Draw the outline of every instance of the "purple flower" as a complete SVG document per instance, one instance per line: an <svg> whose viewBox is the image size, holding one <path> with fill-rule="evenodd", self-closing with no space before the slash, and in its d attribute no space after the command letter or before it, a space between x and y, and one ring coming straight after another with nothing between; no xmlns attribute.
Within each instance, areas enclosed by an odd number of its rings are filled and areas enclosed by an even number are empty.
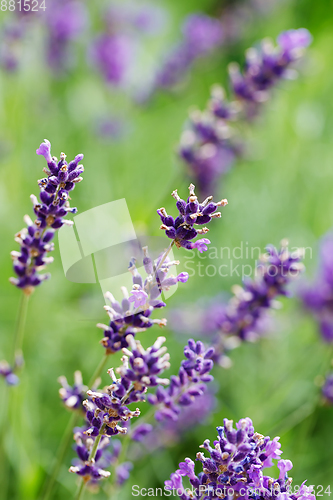
<svg viewBox="0 0 333 500"><path fill-rule="evenodd" d="M63 72L69 65L72 61L71 54L73 51L73 41L83 34L88 23L88 14L84 3L76 0L52 0L45 12L45 18L47 29L47 40L46 44L47 50L47 60L50 67L56 72Z"/></svg>
<svg viewBox="0 0 333 500"><path fill-rule="evenodd" d="M65 224L73 225L72 221L65 219L68 213L76 213L78 209L69 207L69 194L82 179L81 175L85 169L79 163L83 158L82 154L77 155L68 165L64 152L60 156L60 160L51 156L51 143L46 139L35 152L39 155L44 156L47 162L47 166L44 170L47 176L37 181L40 189L39 201L35 195L30 196L36 218L34 221L27 215L23 218L27 226L15 235L15 240L20 246L20 250L11 252L14 270L17 276L16 278L10 278L11 283L20 288L27 294L32 293L35 287L39 285L45 280L49 278L48 274L39 273L45 266L53 261L53 257L46 256L53 250L54 246L51 241L54 237L55 231Z"/></svg>
<svg viewBox="0 0 333 500"><path fill-rule="evenodd" d="M226 206L228 202L224 199L217 203L212 202L212 196L207 197L202 203L199 203L194 191L195 187L192 183L189 187L189 196L186 202L180 198L176 189L172 194L176 202L176 206L179 213L175 219L168 215L164 207L160 208L157 212L161 218L162 224L160 227L170 239L172 239L178 248L183 247L189 249L198 248L201 253L203 249L202 243L198 242L194 243L190 241L200 234L205 234L209 231L207 227L197 229L193 226L208 224L212 219L221 217L221 213L216 211L217 207L222 207ZM210 240L204 239L202 241L203 245Z"/></svg>
<svg viewBox="0 0 333 500"><path fill-rule="evenodd" d="M279 479L284 480L287 475L287 472L291 470L293 467L293 465L291 461L289 460L285 460L281 459L278 463L277 465L280 471Z"/></svg>
<svg viewBox="0 0 333 500"><path fill-rule="evenodd" d="M155 262L150 258L147 247L142 248L144 255L143 262L147 277L144 279L137 270L135 259L130 260L129 269L132 275L133 283L132 295L130 297L126 287L121 287L124 297L120 304L109 291L105 294L105 298L110 302L110 306L104 306L110 318L110 325L100 324L96 325L104 331L104 337L101 342L106 349L108 353L116 352L122 348L129 347L126 338L129 334L133 336L157 324L162 327L166 325L166 319L151 319L151 315L154 309L164 308L165 304L161 299L161 294L179 282L184 283L188 280L188 273L181 273L176 277L168 274L170 267L179 264L179 261L171 261L168 257L164 258L164 254L159 255Z"/></svg>
<svg viewBox="0 0 333 500"><path fill-rule="evenodd" d="M145 424L145 423L137 426L133 431L131 435L131 439L138 442L142 441L145 437L153 431L153 426L150 424Z"/></svg>
<svg viewBox="0 0 333 500"><path fill-rule="evenodd" d="M156 407L155 419L161 421L165 419L177 421L181 412L181 408L191 406L197 399L203 395L207 387L207 383L214 379L209 373L214 364L212 360L214 353L214 348L206 349L201 341L196 342L190 339L184 349L184 354L186 359L181 362L181 365L177 376L172 376L170 380L170 386L165 388L160 385L157 389L156 394L148 396L148 402Z"/></svg>
<svg viewBox="0 0 333 500"><path fill-rule="evenodd" d="M19 383L19 379L17 375L14 372L15 367L13 368L6 362L8 361L2 360L4 361L0 361L0 374L5 380L8 385L16 385Z"/></svg>
<svg viewBox="0 0 333 500"><path fill-rule="evenodd" d="M44 141L36 151L36 154L44 156L44 157L47 162L47 163L51 163L52 159L51 152L51 142L46 139L44 139Z"/></svg>
<svg viewBox="0 0 333 500"><path fill-rule="evenodd" d="M333 373L330 373L326 378L325 382L322 389L322 393L324 397L329 404L333 404Z"/></svg>
<svg viewBox="0 0 333 500"><path fill-rule="evenodd" d="M303 50L311 41L311 37L308 31L304 29L287 31L281 34L278 39L279 46L275 49L269 41L263 40L258 48L252 48L247 51L245 67L243 73L237 63L229 64L230 81L232 92L231 100L227 100L223 89L217 85L213 87L211 97L204 112L192 111L180 140L179 155L189 168L190 172L203 195L213 192L219 178L227 172L237 158L243 154L244 148L238 129L232 126L232 122L252 119L259 111L263 102L267 100L270 95L269 91L283 78L287 78L290 74L290 68L302 54ZM196 47L193 37L192 44L195 51ZM196 22L194 22L193 31L195 33ZM214 36L214 29L210 35Z"/></svg>
<svg viewBox="0 0 333 500"><path fill-rule="evenodd" d="M266 437L254 431L252 421L247 418L239 421L236 425L236 430L233 426L233 421L224 419L224 425L217 428L218 436L211 447L210 440L206 439L201 447L208 452L208 457L202 452L197 453L196 458L202 465L203 471L196 476L194 468L194 462L189 458L179 464L179 469L171 475L170 480L165 481L166 488L176 490L177 496L183 500L189 500L193 497L189 489L185 490L183 484L182 477L187 475L191 488L195 488L197 500L206 500L210 498L217 498L212 492L218 489L223 492L223 496L232 498L236 495L245 498L252 498L254 490L261 489L260 496L266 499L273 498L272 493L273 489L279 493L273 497L285 500L291 499L296 500L301 499L316 500L311 487L306 487L304 482L298 492L290 496L289 491L291 480L286 473L292 468L292 463L288 460L280 460L277 464L281 472L278 480L263 474L269 455L267 451L267 444L272 442L268 436Z"/></svg>
<svg viewBox="0 0 333 500"><path fill-rule="evenodd" d="M278 44L281 48L287 52L292 51L295 49L301 49L306 48L310 45L312 41L312 37L308 30L304 28L300 28L298 29L290 30L283 32L278 36L277 40Z"/></svg>
<svg viewBox="0 0 333 500"><path fill-rule="evenodd" d="M96 37L92 44L89 56L93 64L100 72L105 79L107 83L118 86L125 82L129 70L135 54L135 45L132 39L125 35L119 34L108 34L104 33Z"/></svg>
<svg viewBox="0 0 333 500"><path fill-rule="evenodd" d="M205 331L207 338L207 344L213 347L215 352L212 359L223 367L229 367L231 362L226 353L237 346L243 341L255 341L267 330L268 313L277 307L276 300L278 296L288 296L288 286L292 280L298 277L303 270L303 265L301 261L303 254L302 248L297 252L290 253L288 249L288 243L285 239L281 243L281 247L278 251L273 245L266 246L267 253L263 255L257 270L255 279L246 278L242 286L233 286L234 295L227 303L218 297L213 299L210 304L198 304L188 310L178 310L175 318L172 322L172 327L177 330L200 334Z"/></svg>
<svg viewBox="0 0 333 500"><path fill-rule="evenodd" d="M132 292L131 290L131 295L128 300L130 302L134 302L134 307L139 307L145 305L148 295L140 286L141 285L136 285L136 289L134 284Z"/></svg>
<svg viewBox="0 0 333 500"><path fill-rule="evenodd" d="M222 44L223 40L223 32L221 22L217 19L213 18L201 13L196 13L188 16L185 20L182 27L183 37L182 41L167 54L155 78L154 89L171 87L180 82L184 77L193 64L198 58L206 56Z"/></svg>
<svg viewBox="0 0 333 500"><path fill-rule="evenodd" d="M148 388L162 384L168 384L168 380L159 378L163 371L169 367L169 356L166 352L166 348L162 347L165 338L159 337L152 346L145 350L138 341L134 340L133 336L128 335L126 340L130 349L123 349L124 355L122 359L123 365L115 371L121 375L117 378L113 369L107 370L113 382L104 391L92 390L87 391L88 398L81 403L85 411L86 425L82 428L74 430L74 438L77 444L76 450L79 460L75 461L69 471L84 477L85 481L97 482L104 477L108 477L111 474L103 469L118 459L120 451L119 446L114 451L113 456L106 457L104 451L109 445L109 437L127 433L127 422L131 419L140 415L140 409L130 410L129 405L145 400L145 394ZM128 479L132 464L127 462L117 465L117 480L120 485ZM143 426L136 434L138 440L150 431L149 426ZM64 387L66 394L62 391L62 397L71 393L64 403L67 404L73 396L72 389L68 391L68 387ZM97 437L100 441L97 445L96 455L90 455Z"/></svg>
<svg viewBox="0 0 333 500"><path fill-rule="evenodd" d="M194 243L192 248L196 248L199 252L199 253L203 253L203 252L208 250L208 249L207 245L211 243L209 239L205 238L201 238L203 239L198 240Z"/></svg>
<svg viewBox="0 0 333 500"><path fill-rule="evenodd" d="M223 34L221 22L217 19L198 12L197 14L192 14L187 17L183 25L182 29L185 43L194 54L194 57L199 57L205 55L220 46L223 40Z"/></svg>
<svg viewBox="0 0 333 500"><path fill-rule="evenodd" d="M333 343L333 257L333 233L328 233L322 240L320 244L320 259L318 272L316 277L312 283L308 283L302 286L299 293L303 301L304 305L313 315L318 322L320 332L324 341L328 343Z"/></svg>
<svg viewBox="0 0 333 500"><path fill-rule="evenodd" d="M63 386L59 390L59 394L61 399L67 408L71 410L76 410L82 408L82 403L85 397L85 393L87 389L87 387L83 385L82 379L82 375L80 371L76 371L74 374L74 385L70 386L67 381L66 377L62 376L58 378L58 382Z"/></svg>

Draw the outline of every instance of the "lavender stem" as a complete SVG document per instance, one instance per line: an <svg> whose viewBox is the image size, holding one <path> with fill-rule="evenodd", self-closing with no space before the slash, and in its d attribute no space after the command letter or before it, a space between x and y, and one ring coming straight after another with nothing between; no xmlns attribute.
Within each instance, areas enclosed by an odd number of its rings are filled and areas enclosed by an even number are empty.
<svg viewBox="0 0 333 500"><path fill-rule="evenodd" d="M22 349L25 329L27 314L29 299L29 295L23 292L21 296L18 312L17 324L14 341L13 364L13 368L16 364L17 356L21 355Z"/></svg>

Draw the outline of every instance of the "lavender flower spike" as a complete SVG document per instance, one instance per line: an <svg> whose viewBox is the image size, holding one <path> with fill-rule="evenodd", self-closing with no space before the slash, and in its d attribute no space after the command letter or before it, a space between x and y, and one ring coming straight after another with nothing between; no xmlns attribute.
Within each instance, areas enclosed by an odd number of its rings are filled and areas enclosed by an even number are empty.
<svg viewBox="0 0 333 500"><path fill-rule="evenodd" d="M319 267L316 278L313 282L308 284L300 290L300 295L306 308L311 312L318 323L320 333L324 342L333 343L333 233L328 233L322 240L320 246L320 260Z"/></svg>
<svg viewBox="0 0 333 500"><path fill-rule="evenodd" d="M23 218L27 226L15 235L15 240L20 246L20 250L11 252L14 270L18 277L10 278L11 283L23 290L25 294L30 295L36 286L40 285L43 281L49 278L49 274L40 274L47 264L53 262L53 258L46 255L53 250L54 246L51 242L57 229L65 224L72 225L72 221L65 219L68 213L76 213L78 209L69 207L69 194L82 179L81 175L84 169L79 163L83 157L82 153L78 155L68 164L65 153L61 153L60 160L51 156L51 143L46 139L36 151L37 155L43 155L48 165L44 170L46 177L39 180L38 184L40 189L39 201L35 195L30 196L36 218L34 221L27 215Z"/></svg>
<svg viewBox="0 0 333 500"><path fill-rule="evenodd" d="M201 341L196 342L190 339L184 349L185 360L183 360L177 376L172 376L170 380L170 386L165 388L160 385L157 389L156 394L148 396L148 402L156 407L155 419L159 421L166 419L177 421L182 407L186 407L192 405L198 397L202 396L206 390L207 383L214 379L209 373L214 364L212 360L214 353L214 348L206 349Z"/></svg>
<svg viewBox="0 0 333 500"><path fill-rule="evenodd" d="M173 490L181 500L189 500L194 498L199 500L226 498L233 500L240 498L248 499L253 498L253 491L264 500L315 500L312 486L307 487L304 481L299 490L291 493L290 488L292 481L288 474L292 467L291 460L280 460L281 453L279 438L270 439L254 431L252 421L248 418L240 420L233 428L233 421L225 419L223 426L217 427L218 435L212 446L207 438L201 446L210 456L206 457L203 451L196 454L197 461L202 463L203 472L196 475L195 470L195 464L189 457L179 464L179 468L165 483L168 490ZM278 479L264 474L264 470L273 464L273 460L277 460L277 465L280 471ZM183 479L187 475L192 489L183 487ZM194 488L194 496L192 492Z"/></svg>
<svg viewBox="0 0 333 500"><path fill-rule="evenodd" d="M189 196L186 202L178 196L177 190L173 191L172 195L176 201L176 206L178 210L179 214L176 219L168 215L164 207L157 210L162 222L160 229L164 230L167 236L172 239L178 248L183 247L187 249L199 248L200 253L208 248L205 246L211 242L206 238L193 242L189 241L197 237L200 234L205 234L210 230L206 227L195 229L195 225L201 226L209 223L212 219L221 217L221 212L216 211L217 207L225 207L228 203L226 198L216 203L212 201L213 197L209 196L201 203L198 202L198 198L195 194L195 186L190 183L189 190Z"/></svg>
<svg viewBox="0 0 333 500"><path fill-rule="evenodd" d="M330 373L326 378L325 382L322 388L322 393L326 401L331 405L333 405L333 373Z"/></svg>
<svg viewBox="0 0 333 500"><path fill-rule="evenodd" d="M120 304L109 291L105 294L105 298L110 302L110 306L105 306L105 309L109 316L110 320L109 325L101 324L96 325L104 331L104 337L101 342L109 354L129 346L126 339L130 333L133 337L138 333L144 331L156 324L162 327L166 325L166 319L151 319L151 315L154 309L164 308L165 304L161 299L162 292L179 283L185 283L188 278L188 273L183 272L175 276L169 274L169 270L171 266L179 264L179 261L171 261L168 257L164 258L166 254L161 254L154 263L148 252L148 248L144 246L143 251L144 254L143 263L147 276L145 279L141 276L136 267L136 261L134 258L130 261L128 270L132 273L133 287L130 293L125 287L121 287L124 297Z"/></svg>
<svg viewBox="0 0 333 500"><path fill-rule="evenodd" d="M135 341L133 335L128 335L126 341L129 348L123 349L124 355L122 359L123 365L115 371L121 375L117 378L113 369L107 370L113 382L104 392L87 390L88 398L83 403L86 413L86 426L81 429L75 429L74 438L77 444L76 451L79 458L68 471L84 477L85 482L94 482L111 474L104 470L102 457L104 448L108 446L110 436L128 433L125 423L131 419L140 415L139 409L132 410L128 408L130 404L145 400L145 395L149 387L168 384L170 380L159 378L163 371L169 367L169 356L163 345L165 338L160 336L152 346L145 350L138 341ZM119 482L126 480L126 468L131 466L123 464L125 468L118 470ZM91 452L95 445L96 454L92 456Z"/></svg>

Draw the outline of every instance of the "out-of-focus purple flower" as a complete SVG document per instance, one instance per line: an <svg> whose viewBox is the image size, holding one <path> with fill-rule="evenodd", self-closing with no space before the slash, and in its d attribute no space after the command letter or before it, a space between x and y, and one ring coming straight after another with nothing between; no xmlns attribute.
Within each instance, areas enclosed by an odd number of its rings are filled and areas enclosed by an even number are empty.
<svg viewBox="0 0 333 500"><path fill-rule="evenodd" d="M319 268L316 277L313 282L301 287L299 294L303 301L304 305L313 315L318 322L320 332L324 341L328 343L333 342L333 233L328 233L322 240L320 246L320 255Z"/></svg>
<svg viewBox="0 0 333 500"><path fill-rule="evenodd" d="M82 403L85 398L85 394L87 387L83 385L82 379L82 375L80 371L76 371L74 374L74 385L70 386L65 376L58 377L58 381L62 386L59 390L59 394L61 399L67 408L71 410L77 410L82 408Z"/></svg>
<svg viewBox="0 0 333 500"><path fill-rule="evenodd" d="M45 20L47 28L47 59L50 66L54 71L62 72L68 66L70 59L71 42L83 34L88 24L88 15L86 7L83 2L76 0L52 0L45 11Z"/></svg>
<svg viewBox="0 0 333 500"><path fill-rule="evenodd" d="M85 169L79 163L83 158L83 154L79 154L68 165L65 153L61 153L59 162L56 157L51 157L51 146L49 141L45 140L35 152L39 155L43 155L47 162L47 167L43 170L47 176L37 181L40 189L39 201L35 195L30 195L36 217L34 221L27 215L23 218L27 226L15 235L15 240L20 246L20 250L11 252L14 270L17 276L16 278L10 278L10 282L24 291L28 295L33 292L34 288L50 277L48 274L40 274L39 271L43 270L45 266L53 261L53 257L47 257L47 254L53 250L54 246L51 242L57 229L65 224L73 225L72 221L65 219L68 213L76 213L78 209L69 207L69 194L82 179L81 175Z"/></svg>
<svg viewBox="0 0 333 500"><path fill-rule="evenodd" d="M333 373L330 373L326 378L325 382L322 389L322 393L325 399L329 404L333 404Z"/></svg>
<svg viewBox="0 0 333 500"><path fill-rule="evenodd" d="M183 25L182 30L185 43L193 53L194 58L205 55L220 46L223 40L223 32L221 23L218 19L199 13L188 15Z"/></svg>
<svg viewBox="0 0 333 500"><path fill-rule="evenodd" d="M125 82L135 54L135 44L131 37L116 33L112 34L102 33L93 40L92 45L89 51L89 57L93 65L98 69L105 79L107 83L118 86Z"/></svg>
<svg viewBox="0 0 333 500"><path fill-rule="evenodd" d="M135 441L142 441L145 437L146 436L153 431L153 425L144 423L139 425L133 430L133 432L131 435L131 439Z"/></svg>
<svg viewBox="0 0 333 500"><path fill-rule="evenodd" d="M115 474L116 472L117 481L116 481L119 486L123 485L129 478L130 477L130 473L133 468L133 464L130 462L125 462L117 467L116 466Z"/></svg>
<svg viewBox="0 0 333 500"><path fill-rule="evenodd" d="M291 30L281 33L278 38L278 46L275 50L270 42L266 40L262 41L259 49L253 48L249 49L247 53L245 69L242 75L237 64L233 63L230 65L229 70L232 88L237 98L242 102L246 112L251 115L256 113L258 106L269 97L268 90L275 85L282 78L288 77L288 72L290 65L296 61L303 54L303 50L311 43L311 35L306 29L302 28L297 30Z"/></svg>
<svg viewBox="0 0 333 500"><path fill-rule="evenodd" d="M156 394L148 396L148 402L156 407L155 417L158 422L167 419L177 421L181 412L182 407L191 406L197 398L203 395L206 389L206 384L214 379L209 373L213 366L212 358L214 354L214 348L206 349L201 341L196 342L190 339L184 349L184 353L186 360L182 361L178 375L171 377L169 387L165 388L160 385L157 389Z"/></svg>
<svg viewBox="0 0 333 500"><path fill-rule="evenodd" d="M280 251L271 245L266 248L267 252L262 258L258 266L255 279L245 279L243 286L233 286L234 296L226 303L214 299L210 305L201 306L201 314L198 312L200 305L195 306L195 331L200 336L204 332L208 337L207 344L214 347L215 353L212 359L223 367L230 367L230 361L226 355L229 350L235 348L243 341L253 341L259 338L267 324L268 312L278 306L276 300L278 296L287 296L289 281L298 277L303 270L303 265L301 261L303 254L302 248L297 252L290 253L288 249L288 243L285 239L281 244ZM172 322L172 327L177 330L177 324L182 311L178 311L178 319ZM191 321L187 331L193 335ZM181 331L185 330L184 323Z"/></svg>
<svg viewBox="0 0 333 500"><path fill-rule="evenodd" d="M201 57L206 56L222 44L223 40L223 32L221 22L217 19L211 17L201 13L190 14L185 20L182 27L183 39L165 58L162 66L158 70L155 78L154 89L159 88L169 88L180 82L196 60Z"/></svg>
<svg viewBox="0 0 333 500"><path fill-rule="evenodd" d="M260 490L260 495L266 499L277 498L281 500L316 500L313 491L313 487L306 487L304 482L299 491L291 495L289 491L291 480L286 473L292 468L292 463L288 460L280 460L278 456L272 455L269 447L271 442L270 438L254 432L252 421L248 418L239 421L234 430L233 421L225 419L223 426L217 427L218 435L213 448L206 439L201 447L208 452L209 458L199 451L196 456L197 461L202 463L203 472L195 475L195 464L189 457L179 464L179 468L165 483L168 490L173 490L181 500L189 500L194 497L189 489L185 489L183 483L183 477L187 477L190 483L191 489L195 488L197 500L205 500L209 498L218 498L215 494L218 490L222 492L220 496L231 498L240 496L244 498L251 498L254 491ZM272 458L279 460L277 465L281 472L278 480L262 473Z"/></svg>
<svg viewBox="0 0 333 500"><path fill-rule="evenodd" d="M239 130L232 126L232 121L248 120L253 118L259 111L263 102L267 100L270 95L269 91L280 80L289 76L292 65L303 54L305 47L311 42L311 36L306 29L287 31L281 34L278 40L280 45L276 48L267 40L262 41L259 49L253 47L247 51L246 61L243 73L237 63L229 64L229 70L233 101L226 99L224 90L217 85L213 86L211 97L204 112L196 111L192 112L180 139L179 155L187 165L202 195L213 192L219 178L227 172L237 158L243 154L244 147L239 137Z"/></svg>
<svg viewBox="0 0 333 500"><path fill-rule="evenodd" d="M0 376L2 376L5 380L8 385L16 385L19 383L19 379L17 375L14 372L15 366L13 369L5 360L1 360L3 361L0 361Z"/></svg>
<svg viewBox="0 0 333 500"><path fill-rule="evenodd" d="M176 206L179 213L176 219L168 215L164 207L157 210L162 222L160 229L164 230L166 235L173 240L178 248L182 247L189 249L198 248L201 254L204 246L209 240L205 238L194 243L190 241L200 234L205 234L209 231L207 227L197 229L193 226L208 224L214 218L221 218L221 213L216 211L217 207L222 207L226 206L228 202L224 199L217 203L212 201L212 196L207 197L202 203L199 203L194 191L195 187L192 183L189 187L189 196L186 202L180 198L176 189L172 194L176 202Z"/></svg>
<svg viewBox="0 0 333 500"><path fill-rule="evenodd" d="M308 30L304 28L294 30L290 30L283 32L278 36L277 41L279 46L287 53L296 49L301 49L306 48L310 45L312 41L312 37Z"/></svg>
<svg viewBox="0 0 333 500"><path fill-rule="evenodd" d="M130 260L129 269L132 275L133 283L132 296L130 297L126 288L122 286L122 291L124 295L122 302L118 302L110 292L105 293L105 298L110 302L110 306L104 306L110 318L110 325L100 324L96 325L104 331L104 337L101 342L106 349L108 353L116 352L122 348L129 347L126 338L129 334L134 336L138 333L144 331L156 324L162 327L166 325L166 319L151 319L150 317L154 309L164 308L165 304L161 299L161 294L179 282L184 283L188 280L188 274L183 272L175 277L168 274L170 267L179 264L179 261L171 261L167 256L165 259L162 253L154 263L150 257L147 246L143 248L144 255L143 262L147 276L145 279L141 276L136 267L136 263L135 259Z"/></svg>

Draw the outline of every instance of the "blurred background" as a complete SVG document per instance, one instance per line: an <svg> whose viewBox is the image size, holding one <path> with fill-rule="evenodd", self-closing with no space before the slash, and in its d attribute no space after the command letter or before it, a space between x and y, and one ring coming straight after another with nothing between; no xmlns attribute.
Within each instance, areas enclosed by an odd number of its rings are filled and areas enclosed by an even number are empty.
<svg viewBox="0 0 333 500"><path fill-rule="evenodd" d="M171 193L175 188L185 198L190 180L176 150L190 107L204 108L213 83L227 84L227 66L232 60L243 64L245 50L267 36L275 40L282 30L306 27L314 37L296 80L281 82L257 119L243 128L248 151L216 185L216 199L227 198L230 204L223 210L222 220L211 223L209 237L216 247L264 247L288 238L292 247L310 247L305 263L307 279L315 274L318 257L318 241L333 225L333 149L331 137L333 131L332 88L333 5L331 0L182 1L84 2L45 0L45 10L39 1L37 11L19 12L19 1L14 11L0 9L0 165L1 173L0 196L1 232L0 261L0 359L10 357L20 292L7 282L12 273L10 251L18 248L13 235L23 227L23 214L32 212L29 195L37 192L45 161L34 153L45 137L52 142L52 153L58 157L63 150L71 160L77 153L84 153L84 181L74 190L72 203L80 212L125 197L137 235L161 236L156 209L164 205L169 213L176 213ZM213 410L195 427L188 426L161 436L161 446L140 458L143 450L136 447L131 458L139 458L119 498L131 498L131 486L160 487L186 456L194 457L204 439L217 437L215 428L225 417L236 420L249 416L260 434L281 436L283 457L292 460L295 485L308 478L308 484L328 486L333 480L333 408L321 403L318 381L329 370L332 348L321 340L316 322L305 313L297 297L282 300L283 308L275 313L273 332L254 344L246 343L231 353L232 365L228 370L215 367L214 395L206 405ZM2 474L0 499L37 499L70 416L58 397L58 375L66 375L71 384L74 370L81 370L86 383L103 353L96 322L107 322L100 285L73 283L65 279L57 243L51 268L52 278L34 293L30 304L24 345L25 369L18 392L21 403L8 419L6 414L7 388L0 379L2 427L5 440L1 455ZM183 41L182 27L188 15L200 12L221 20L224 37L222 44L201 54L171 82L160 77L164 62ZM208 277L204 267L201 277L198 272L169 299L164 315L218 294L229 297L231 285L242 282L238 275ZM72 498L76 488L76 477L66 472L75 453L69 449L53 499ZM170 373L177 373L187 335L164 329L172 362ZM152 330L139 338L146 348L160 332ZM185 271L185 250L174 250ZM106 487L95 494L96 499L109 498ZM254 265L254 259L245 257L236 263ZM115 355L111 362L117 367L120 356ZM229 264L225 255L217 264Z"/></svg>

